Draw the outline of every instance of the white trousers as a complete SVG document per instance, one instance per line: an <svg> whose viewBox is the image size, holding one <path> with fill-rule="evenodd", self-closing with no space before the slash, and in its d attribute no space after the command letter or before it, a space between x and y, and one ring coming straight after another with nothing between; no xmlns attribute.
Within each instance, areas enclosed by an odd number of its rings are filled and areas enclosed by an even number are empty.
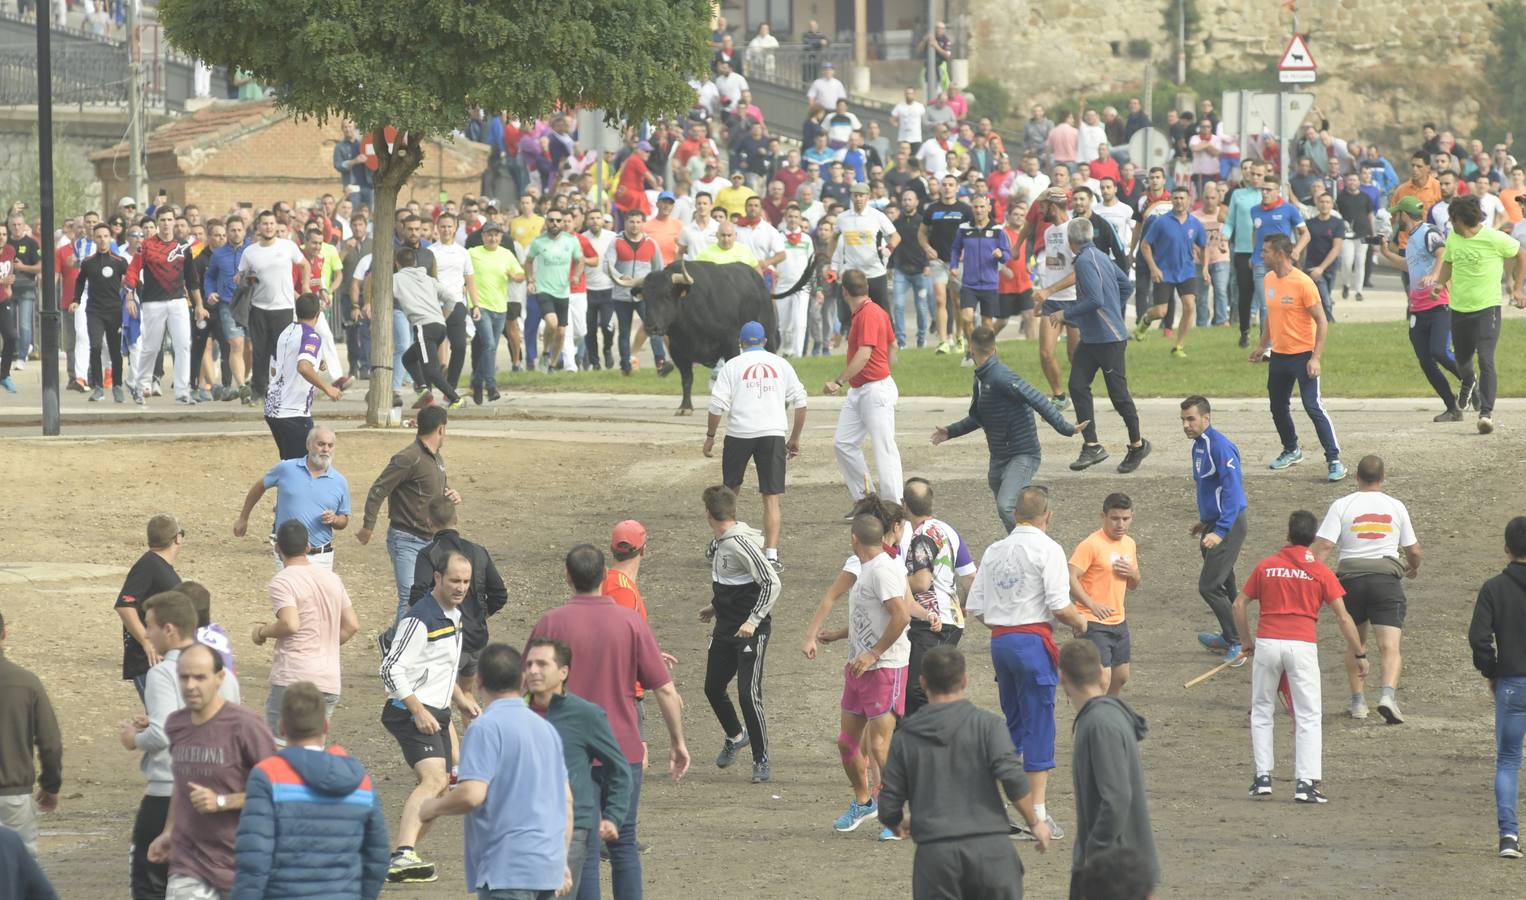
<svg viewBox="0 0 1526 900"><path fill-rule="evenodd" d="M75 303L72 311L75 337L73 379L88 382L90 354L91 350L86 303Z"/></svg>
<svg viewBox="0 0 1526 900"><path fill-rule="evenodd" d="M1339 282L1343 288L1349 288L1356 292L1362 292L1366 271L1368 246L1357 239L1345 239L1339 258Z"/></svg>
<svg viewBox="0 0 1526 900"><path fill-rule="evenodd" d="M166 301L139 303L141 326L140 337L133 354L133 382L139 393L146 393L151 386L155 360L162 347L166 331L170 338L173 355L173 392L176 399L189 396L192 365L190 358L191 326L189 307L183 299L172 299Z"/></svg>
<svg viewBox="0 0 1526 900"><path fill-rule="evenodd" d="M1256 775L1273 772L1273 717L1278 687L1283 675L1287 676L1292 697L1295 748L1294 769L1296 779L1317 782L1322 779L1321 680L1316 643L1301 641L1257 638L1252 659L1252 698L1250 726Z"/></svg>
<svg viewBox="0 0 1526 900"><path fill-rule="evenodd" d="M346 372L337 350L337 345L326 315L320 315L316 327L321 339L321 361L326 369L330 381L343 377Z"/></svg>
<svg viewBox="0 0 1526 900"><path fill-rule="evenodd" d="M899 502L902 496L903 483L901 458L895 442L895 413L898 391L892 377L848 389L840 415L834 438L837 463L851 496L855 501L866 495L865 482L868 470L861 444L867 435L873 448L879 477L878 495L882 498Z"/></svg>
<svg viewBox="0 0 1526 900"><path fill-rule="evenodd" d="M803 355L807 332L807 316L810 300L809 290L802 290L783 298L776 299L776 305L781 336L780 341L780 355L787 357L798 357Z"/></svg>
<svg viewBox="0 0 1526 900"><path fill-rule="evenodd" d="M568 322L558 323L564 327L564 340L562 352L562 361L565 368L576 369L575 361L578 351L582 348L587 330L587 309L588 301L586 292L571 292L569 296Z"/></svg>

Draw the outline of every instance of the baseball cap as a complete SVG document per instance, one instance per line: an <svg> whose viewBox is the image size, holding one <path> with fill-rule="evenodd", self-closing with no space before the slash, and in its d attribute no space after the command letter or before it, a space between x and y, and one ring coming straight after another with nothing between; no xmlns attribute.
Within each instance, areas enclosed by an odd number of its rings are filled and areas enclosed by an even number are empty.
<svg viewBox="0 0 1526 900"><path fill-rule="evenodd" d="M866 195L870 193L870 188L865 182L856 182L851 186L849 191L851 195Z"/></svg>
<svg viewBox="0 0 1526 900"><path fill-rule="evenodd" d="M649 152L653 151L653 147L647 140L642 140L637 145L637 149L640 150Z"/></svg>
<svg viewBox="0 0 1526 900"><path fill-rule="evenodd" d="M646 532L644 526L636 520L625 520L616 524L612 532L610 544L612 550L616 552L627 552L644 547L646 540Z"/></svg>
<svg viewBox="0 0 1526 900"><path fill-rule="evenodd" d="M741 179L745 177L745 173L741 171L732 171L729 177L734 180Z"/></svg>
<svg viewBox="0 0 1526 900"><path fill-rule="evenodd" d="M834 64L829 60L822 62L821 67L823 69L830 69L834 68Z"/></svg>
<svg viewBox="0 0 1526 900"><path fill-rule="evenodd" d="M128 196L124 196L119 200L118 207L132 207L136 208L137 204L135 198Z"/></svg>
<svg viewBox="0 0 1526 900"><path fill-rule="evenodd" d="M667 202L672 202L676 203L676 198L674 194L667 191L663 191L658 194L657 199L659 203L666 201Z"/></svg>
<svg viewBox="0 0 1526 900"><path fill-rule="evenodd" d="M490 232L502 232L503 230L502 226L498 223L490 220L483 225L481 230L485 233Z"/></svg>
<svg viewBox="0 0 1526 900"><path fill-rule="evenodd" d="M740 340L741 344L750 346L763 344L767 341L764 327L758 321L750 321L743 325L740 331Z"/></svg>
<svg viewBox="0 0 1526 900"><path fill-rule="evenodd" d="M1397 214L1401 212L1416 216L1423 216L1425 211L1422 203L1416 196L1405 196L1397 201L1389 210L1390 214Z"/></svg>

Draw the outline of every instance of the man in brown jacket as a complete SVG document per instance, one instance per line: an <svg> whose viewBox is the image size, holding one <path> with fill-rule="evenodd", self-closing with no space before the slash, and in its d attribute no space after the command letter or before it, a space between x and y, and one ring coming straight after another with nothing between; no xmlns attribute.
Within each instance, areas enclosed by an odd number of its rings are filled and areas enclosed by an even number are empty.
<svg viewBox="0 0 1526 900"><path fill-rule="evenodd" d="M355 536L363 546L372 536L383 500L388 506L387 550L393 565L398 602L395 620L407 613L418 553L432 541L433 534L428 515L428 502L442 495L460 503L459 493L447 486L445 464L441 451L446 432L447 413L444 407L426 407L417 415L417 440L393 456L368 492L364 509L362 527Z"/></svg>
<svg viewBox="0 0 1526 900"><path fill-rule="evenodd" d="M55 714L45 689L35 675L6 658L4 652L7 636L4 620L0 615L0 825L19 833L28 853L35 858L38 829L36 811L51 812L56 809L61 782L62 741ZM41 769L40 778L34 766L34 750ZM38 788L34 805L32 791L34 782Z"/></svg>

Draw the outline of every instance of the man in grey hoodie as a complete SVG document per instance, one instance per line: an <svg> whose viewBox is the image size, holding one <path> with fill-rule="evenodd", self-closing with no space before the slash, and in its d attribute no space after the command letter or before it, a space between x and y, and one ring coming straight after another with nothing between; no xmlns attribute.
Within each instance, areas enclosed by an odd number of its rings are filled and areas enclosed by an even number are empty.
<svg viewBox="0 0 1526 900"><path fill-rule="evenodd" d="M1010 839L1008 814L993 783L998 781L1031 830L1041 853L1048 849L1050 833L1046 823L1037 816L1022 767L1002 719L964 699L967 680L964 655L955 647L946 645L930 649L923 659L919 680L930 701L914 716L903 720L892 741L888 760L882 772L878 814L881 823L903 837L909 834L917 843L912 882L912 898L966 898L970 900L1019 900L1022 896L1022 865ZM905 809L908 803L916 813L914 822Z"/></svg>
<svg viewBox="0 0 1526 900"><path fill-rule="evenodd" d="M1070 897L1075 900L1082 897L1082 881L1078 876L1091 857L1116 848L1129 848L1147 862L1152 884L1159 881L1160 871L1148 809L1138 742L1147 734L1147 722L1119 698L1107 696L1102 684L1101 660L1095 645L1088 641L1072 641L1062 648L1059 667L1061 684L1072 705L1079 709L1073 724L1073 780L1076 809L1076 825Z"/></svg>
<svg viewBox="0 0 1526 900"><path fill-rule="evenodd" d="M452 384L445 378L439 363L438 349L446 336L446 325L443 311L446 305L454 305L455 300L427 270L416 265L416 250L405 245L396 250L396 264L398 268L393 277L393 295L398 309L404 313L412 332L413 341L401 359L420 394L413 407L418 410L435 402L430 387L439 388L453 409L463 402Z"/></svg>

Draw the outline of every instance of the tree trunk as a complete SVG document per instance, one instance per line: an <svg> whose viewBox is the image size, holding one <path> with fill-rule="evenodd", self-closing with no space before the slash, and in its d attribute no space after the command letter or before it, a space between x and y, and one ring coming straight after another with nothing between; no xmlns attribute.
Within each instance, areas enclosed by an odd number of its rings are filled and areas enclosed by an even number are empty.
<svg viewBox="0 0 1526 900"><path fill-rule="evenodd" d="M395 250L394 242L396 202L400 189L422 162L422 147L416 135L398 135L395 147L389 150L383 128L379 126L373 130L372 142L380 163L374 179L373 218L373 248L372 263L366 287L370 294L372 345L371 376L367 398L367 425L374 427L391 427L394 340L392 287Z"/></svg>

